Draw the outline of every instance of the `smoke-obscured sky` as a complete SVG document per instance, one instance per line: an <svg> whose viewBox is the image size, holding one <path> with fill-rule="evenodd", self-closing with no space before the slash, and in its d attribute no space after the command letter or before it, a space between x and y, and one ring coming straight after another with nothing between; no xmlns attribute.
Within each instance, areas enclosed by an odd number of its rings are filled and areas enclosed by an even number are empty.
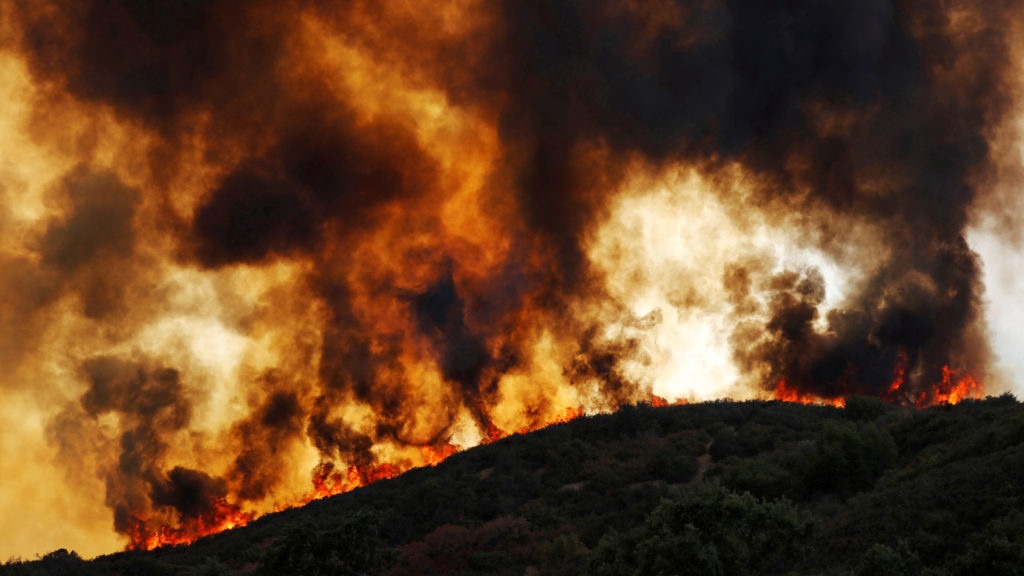
<svg viewBox="0 0 1024 576"><path fill-rule="evenodd" d="M1024 279L1024 98L1024 15L1014 1L883 0L789 2L768 0L485 1L10 0L0 5L0 463L0 559L68 548L90 555L154 543L154 534L190 535L307 500L325 487L337 491L465 447L564 417L652 399L772 398L780 390L821 402L867 393L907 406L947 401L955 386L976 394L1024 391Z"/></svg>

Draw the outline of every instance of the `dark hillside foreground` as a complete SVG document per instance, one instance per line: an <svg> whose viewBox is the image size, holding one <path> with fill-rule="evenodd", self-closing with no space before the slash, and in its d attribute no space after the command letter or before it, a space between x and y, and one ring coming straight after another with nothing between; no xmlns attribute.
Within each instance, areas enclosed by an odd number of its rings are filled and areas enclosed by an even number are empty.
<svg viewBox="0 0 1024 576"><path fill-rule="evenodd" d="M585 417L455 454L436 467L415 469L399 477L259 519L248 526L199 540L192 545L119 553L87 561L61 549L33 561L11 560L0 569L0 575L393 575L745 575L749 574L866 575L1020 575L1024 554L1024 407L1010 395L921 410L891 406L877 399L851 397L844 408L765 401L723 401L681 406L625 406L614 414Z"/></svg>

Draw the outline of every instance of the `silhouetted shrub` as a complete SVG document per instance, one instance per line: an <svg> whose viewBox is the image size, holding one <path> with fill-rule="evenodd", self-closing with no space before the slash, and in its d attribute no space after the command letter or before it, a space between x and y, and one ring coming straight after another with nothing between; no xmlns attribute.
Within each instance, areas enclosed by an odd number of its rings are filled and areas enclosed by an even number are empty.
<svg viewBox="0 0 1024 576"><path fill-rule="evenodd" d="M349 517L341 527L328 531L317 531L305 526L294 526L279 536L266 552L261 567L261 574L275 575L302 574L306 576L368 576L386 573L393 561L393 553L383 545L378 536L379 528L378 520L369 514L361 513Z"/></svg>
<svg viewBox="0 0 1024 576"><path fill-rule="evenodd" d="M732 490L741 492L746 491L757 497L768 499L775 499L786 495L791 491L793 479L791 473L768 459L761 457L746 459L730 457L716 464L708 475Z"/></svg>
<svg viewBox="0 0 1024 576"><path fill-rule="evenodd" d="M737 494L716 483L689 486L660 504L638 530L625 535L612 531L603 539L592 557L592 571L603 576L706 575L739 576L750 574L779 574L787 572L802 556L804 544L811 531L810 519L786 500L771 502L756 499L748 493Z"/></svg>
<svg viewBox="0 0 1024 576"><path fill-rule="evenodd" d="M855 576L915 576L921 573L923 566L917 555L909 549L905 541L900 540L893 548L883 544L874 544L862 557L855 571Z"/></svg>
<svg viewBox="0 0 1024 576"><path fill-rule="evenodd" d="M896 409L892 405L878 398L856 395L846 397L846 403L842 413L845 418L855 421L871 422L888 413Z"/></svg>
<svg viewBox="0 0 1024 576"><path fill-rule="evenodd" d="M880 475L894 464L898 455L895 443L888 431L881 429L873 423L857 424L846 422L829 421L816 441L814 453L805 464L802 474L804 487L810 491L835 491L841 494L849 494L869 488Z"/></svg>

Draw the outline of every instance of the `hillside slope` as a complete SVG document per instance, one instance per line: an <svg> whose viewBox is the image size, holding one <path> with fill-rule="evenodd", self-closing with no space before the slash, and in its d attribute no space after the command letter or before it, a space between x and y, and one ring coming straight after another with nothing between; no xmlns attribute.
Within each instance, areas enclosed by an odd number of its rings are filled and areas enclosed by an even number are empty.
<svg viewBox="0 0 1024 576"><path fill-rule="evenodd" d="M195 575L222 574L553 574L557 575L686 574L1017 574L1024 558L1024 422L1024 407L1009 395L917 411L855 396L844 409L779 402L720 402L668 407L625 407L615 414L586 417L456 454L434 468L424 468L345 494L259 519L248 526L175 548L113 554L87 562L62 549L34 562L8 561L0 574Z"/></svg>

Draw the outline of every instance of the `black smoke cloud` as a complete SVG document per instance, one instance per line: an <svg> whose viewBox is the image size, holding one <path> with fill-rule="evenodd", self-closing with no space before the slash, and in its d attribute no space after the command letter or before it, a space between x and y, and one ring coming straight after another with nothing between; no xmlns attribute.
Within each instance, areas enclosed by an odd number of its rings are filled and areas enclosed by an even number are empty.
<svg viewBox="0 0 1024 576"><path fill-rule="evenodd" d="M224 178L220 185L211 191L196 210L190 234L196 244L195 254L204 266L217 267L238 263L258 263L274 255L310 254L322 248L327 227L344 239L351 231L368 229L375 220L375 210L393 200L411 201L434 185L434 168L410 133L388 122L359 125L352 111L341 110L338 102L316 100L298 104L287 111L278 141L271 150L244 163Z"/></svg>
<svg viewBox="0 0 1024 576"><path fill-rule="evenodd" d="M171 135L182 116L197 111L210 102L217 102L224 113L231 109L246 117L262 99L274 92L274 84L265 81L280 47L280 39L260 33L255 21L238 22L258 13L235 1L167 0L140 2L120 0L109 2L17 2L31 64L36 74L49 80L62 79L68 92L81 99L114 106L119 112L144 121Z"/></svg>
<svg viewBox="0 0 1024 576"><path fill-rule="evenodd" d="M212 477L203 472L178 466L171 469L165 478L159 479L153 483L151 497L154 505L171 507L187 518L198 518L204 514L208 514L228 494L227 483L222 479Z"/></svg>
<svg viewBox="0 0 1024 576"><path fill-rule="evenodd" d="M512 150L522 150L526 160L518 168L519 197L526 220L557 247L562 269L574 272L586 267L580 242L600 198L578 178L571 160L576 146L597 138L618 153L635 152L655 161L684 158L725 162L737 159L783 183L795 175L785 173L788 157L801 146L817 151L822 137L812 133L807 105L819 100L849 107L905 106L922 69L905 21L899 20L898 7L887 1L794 4L758 1L678 2L681 22L651 24L639 13L605 3L565 2L503 2L499 19L501 31L480 74L484 91L509 95L509 105L501 111L501 134ZM848 186L815 189L815 196L843 203ZM822 165L819 180L843 184L843 173ZM842 163L842 144L832 146L835 166ZM582 280L579 272L567 274L567 280ZM771 193L785 193L784 186Z"/></svg>
<svg viewBox="0 0 1024 576"><path fill-rule="evenodd" d="M466 393L470 405L477 405L481 400L478 388L484 369L492 360L482 338L474 334L465 322L465 306L459 295L449 269L438 281L416 296L413 305L420 330L431 337L440 360L440 368L446 379L458 383Z"/></svg>
<svg viewBox="0 0 1024 576"><path fill-rule="evenodd" d="M279 482L283 472L275 457L301 439L305 420L304 410L296 393L273 388L282 387L277 381L260 382L273 391L251 416L235 426L234 436L240 439L242 448L232 464L227 476L237 487L234 492L242 499L257 501L268 495Z"/></svg>

